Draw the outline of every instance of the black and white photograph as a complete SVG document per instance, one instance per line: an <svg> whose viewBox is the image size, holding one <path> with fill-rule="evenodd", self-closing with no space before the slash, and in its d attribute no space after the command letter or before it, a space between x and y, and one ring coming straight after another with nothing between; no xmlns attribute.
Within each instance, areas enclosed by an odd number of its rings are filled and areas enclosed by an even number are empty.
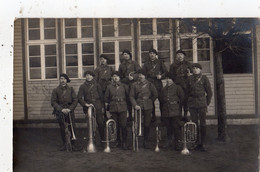
<svg viewBox="0 0 260 172"><path fill-rule="evenodd" d="M11 167L5 171L23 172L46 171L91 172L112 171L116 172L199 171L242 171L250 172L259 171L259 105L260 89L259 85L260 63L260 16L237 16L233 15L228 17L189 15L144 15L142 13L128 16L106 12L105 15L96 14L86 15L29 15L24 12L33 11L33 7L21 7L19 13L12 24L13 34L10 55L12 66L12 74L11 99L4 93L3 100L12 100L11 121ZM72 2L68 6L70 10L77 10L79 4ZM125 5L119 8L130 8ZM8 46L1 42L2 47ZM38 5L44 5L42 1Z"/></svg>

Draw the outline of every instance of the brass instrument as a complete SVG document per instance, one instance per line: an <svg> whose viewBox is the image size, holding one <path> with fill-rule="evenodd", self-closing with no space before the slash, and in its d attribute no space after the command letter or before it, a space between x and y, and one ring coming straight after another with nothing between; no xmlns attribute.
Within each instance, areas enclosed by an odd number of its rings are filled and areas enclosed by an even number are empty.
<svg viewBox="0 0 260 172"><path fill-rule="evenodd" d="M156 126L156 145L155 152L159 152L160 151L159 146L159 142L161 139L161 131L160 131L158 126Z"/></svg>
<svg viewBox="0 0 260 172"><path fill-rule="evenodd" d="M135 110L134 113L135 111L134 115L134 119L132 127L133 141L133 151L139 152L138 151L138 137L142 136L142 120L141 109L139 110Z"/></svg>
<svg viewBox="0 0 260 172"><path fill-rule="evenodd" d="M62 120L64 125L65 135L65 142L66 150L67 152L71 151L70 152L72 151L71 138L71 134L68 126L70 125L65 121L65 115L64 113L60 113L62 114Z"/></svg>
<svg viewBox="0 0 260 172"><path fill-rule="evenodd" d="M187 122L184 124L182 132L183 132L183 140L182 138L183 146L183 151L182 149L181 154L186 155L190 155L189 149L188 148L192 149L193 148L195 147L197 140L197 127L195 123L190 121L191 122Z"/></svg>
<svg viewBox="0 0 260 172"><path fill-rule="evenodd" d="M71 115L69 111L68 116L69 114L70 124L71 128L72 136L71 140L76 140L76 135L75 137L74 129L72 123Z"/></svg>
<svg viewBox="0 0 260 172"><path fill-rule="evenodd" d="M104 152L108 153L111 152L109 145L109 142L113 142L116 141L117 137L117 129L115 120L111 119L109 119L108 121L107 119L106 126L106 142L105 140L106 144L106 149L105 147Z"/></svg>
<svg viewBox="0 0 260 172"><path fill-rule="evenodd" d="M96 119L95 108L93 104L89 104L91 105L88 107L87 117L88 121L88 134L89 138L87 146L87 151L88 153L92 153L96 152L96 148L94 144L94 140L96 131Z"/></svg>

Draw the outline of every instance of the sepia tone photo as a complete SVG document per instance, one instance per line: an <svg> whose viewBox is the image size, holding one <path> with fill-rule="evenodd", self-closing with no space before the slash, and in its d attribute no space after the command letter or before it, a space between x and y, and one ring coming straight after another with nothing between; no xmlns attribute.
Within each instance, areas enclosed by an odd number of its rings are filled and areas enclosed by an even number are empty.
<svg viewBox="0 0 260 172"><path fill-rule="evenodd" d="M256 18L198 18L19 18L14 21L13 93L13 171L150 171L258 171L259 135L258 130L260 57L260 20Z"/></svg>

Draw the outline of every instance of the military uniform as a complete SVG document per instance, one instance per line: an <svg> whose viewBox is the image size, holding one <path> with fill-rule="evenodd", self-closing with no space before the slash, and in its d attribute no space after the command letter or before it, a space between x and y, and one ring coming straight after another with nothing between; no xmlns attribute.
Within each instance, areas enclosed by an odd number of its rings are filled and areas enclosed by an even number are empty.
<svg viewBox="0 0 260 172"><path fill-rule="evenodd" d="M94 106L96 111L96 119L98 126L99 133L100 135L100 139L103 140L104 136L104 106L102 89L100 85L93 79L90 81L85 81L80 87L78 93L78 100L82 107L83 107L83 111L86 115L89 108L85 106L86 103L95 105Z"/></svg>
<svg viewBox="0 0 260 172"><path fill-rule="evenodd" d="M181 129L179 124L180 124L181 115L180 112L180 106L182 103L184 99L184 93L182 89L179 85L177 85L174 83L170 84L172 85L166 85L162 90L162 99L163 103L162 114L162 119L164 122L166 126L167 130L168 144L167 146L170 146L171 142L172 131L174 134L175 147L177 147L178 140L182 139L181 138Z"/></svg>
<svg viewBox="0 0 260 172"><path fill-rule="evenodd" d="M134 73L137 71L142 68L140 66L137 62L136 62L130 59L128 60L124 60L123 63L120 64L119 69L119 73L120 73L122 77L121 82L127 84L131 89L131 85L138 80L138 75ZM126 99L127 105L127 107L129 115L129 119L132 120L132 108L131 103L129 98ZM128 78L130 73L132 73L133 79L134 80L129 80L129 78ZM130 92L130 89L129 90Z"/></svg>
<svg viewBox="0 0 260 172"><path fill-rule="evenodd" d="M148 141L149 137L149 133L150 129L149 130L151 119L151 115L153 107L153 104L156 99L158 96L157 90L156 89L152 83L146 80L142 81L144 82L139 81L135 82L132 86L131 88L129 97L133 107L134 107L137 105L141 107L142 114L144 117L144 146Z"/></svg>
<svg viewBox="0 0 260 172"><path fill-rule="evenodd" d="M186 117L188 109L187 106L187 86L188 74L188 70L192 71L191 63L185 60L181 61L181 62L177 60L172 65L171 63L170 69L170 73L172 78L176 84L181 86L185 94L185 98L183 104L180 109L182 113L182 107L184 111L184 117Z"/></svg>
<svg viewBox="0 0 260 172"><path fill-rule="evenodd" d="M72 123L75 133L75 120L74 109L76 108L77 104L78 103L76 94L73 88L67 85L63 87L64 86L60 85L52 91L51 100L51 104L54 109L53 114L55 114L57 120L58 120L60 128L61 138L64 145L65 145L65 128L62 115L62 109L67 108L71 110L70 114L71 116ZM70 120L68 115L65 115L65 121L70 124ZM73 146L75 143L76 142L72 142ZM71 127L69 127L69 128L71 132Z"/></svg>
<svg viewBox="0 0 260 172"><path fill-rule="evenodd" d="M111 67L107 65L99 65L94 71L96 81L98 82L102 89L103 93L103 96L105 92L107 87L111 82L111 76L114 71L115 70Z"/></svg>
<svg viewBox="0 0 260 172"><path fill-rule="evenodd" d="M165 65L162 60L156 59L154 60L149 60L144 63L143 70L145 71L147 80L154 84L155 88L156 88L157 92L160 93L162 89L163 87L162 81L160 80L164 79L164 76L167 71L167 69ZM158 99L160 103L160 111L162 111L162 99L160 95L160 94L158 95ZM155 117L155 106L153 102L153 117ZM157 79L157 75L159 74L163 76L162 77L161 79Z"/></svg>
<svg viewBox="0 0 260 172"><path fill-rule="evenodd" d="M202 75L201 73L199 74L194 74L188 78L188 83L187 87L188 91L188 106L192 121L198 124L198 119L200 122L200 127L199 125L200 130L199 134L201 134L200 137L200 141L199 146L203 146L203 145L205 141L206 133L206 122L205 117L206 119L207 106L210 104L212 96L212 92L210 83L207 77L208 76Z"/></svg>
<svg viewBox="0 0 260 172"><path fill-rule="evenodd" d="M105 96L104 98L105 102L109 104L109 110L111 114L113 119L116 121L117 125L117 140L120 146L121 141L120 136L120 128L122 132L122 138L123 148L126 148L127 138L127 129L126 125L127 121L127 105L126 100L128 97L129 90L127 85L124 84L119 81L120 82L112 82L107 88L106 93L105 91Z"/></svg>

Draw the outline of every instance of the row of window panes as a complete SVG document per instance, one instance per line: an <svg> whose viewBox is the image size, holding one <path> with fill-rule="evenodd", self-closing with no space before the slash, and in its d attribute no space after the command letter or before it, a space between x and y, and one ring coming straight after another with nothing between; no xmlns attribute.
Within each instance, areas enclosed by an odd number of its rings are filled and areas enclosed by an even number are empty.
<svg viewBox="0 0 260 172"><path fill-rule="evenodd" d="M40 40L40 31L41 26L40 19L28 19L28 26L29 34L28 36L29 40ZM56 19L44 19L43 25L44 31L44 39L56 39Z"/></svg>

